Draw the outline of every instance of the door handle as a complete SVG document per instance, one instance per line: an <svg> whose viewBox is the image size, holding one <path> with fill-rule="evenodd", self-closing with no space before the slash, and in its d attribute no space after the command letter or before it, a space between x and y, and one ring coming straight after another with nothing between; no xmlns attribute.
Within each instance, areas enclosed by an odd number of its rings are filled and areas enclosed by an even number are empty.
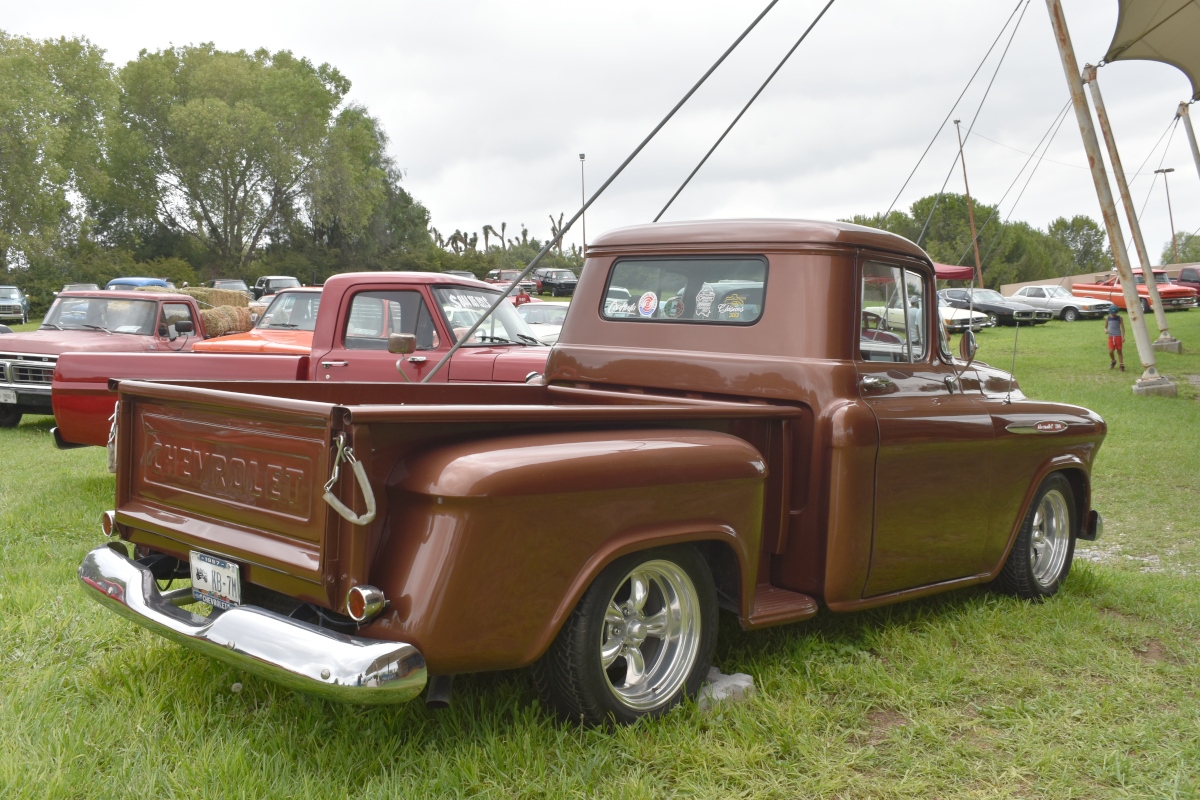
<svg viewBox="0 0 1200 800"><path fill-rule="evenodd" d="M338 367L343 367L348 366L348 361L322 361L321 366L325 368Z"/></svg>
<svg viewBox="0 0 1200 800"><path fill-rule="evenodd" d="M894 383L887 378L874 375L868 375L861 378L861 384L863 388L868 390L877 389L884 389L893 387Z"/></svg>
<svg viewBox="0 0 1200 800"><path fill-rule="evenodd" d="M413 363L423 363L428 359L424 356L412 356L407 359L408 362Z"/></svg>

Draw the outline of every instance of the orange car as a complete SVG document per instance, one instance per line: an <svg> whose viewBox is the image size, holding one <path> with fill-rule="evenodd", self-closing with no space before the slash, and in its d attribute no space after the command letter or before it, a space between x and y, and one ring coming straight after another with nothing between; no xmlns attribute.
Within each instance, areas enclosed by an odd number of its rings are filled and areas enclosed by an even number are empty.
<svg viewBox="0 0 1200 800"><path fill-rule="evenodd" d="M196 352L217 353L264 353L298 355L307 355L311 353L313 338L322 291L320 287L290 289L279 292L251 331L244 333L217 337L196 343L193 348Z"/></svg>
<svg viewBox="0 0 1200 800"><path fill-rule="evenodd" d="M1196 290L1183 286L1172 284L1164 270L1154 269L1153 273L1156 286L1163 304L1164 310L1185 310L1196 305L1197 295ZM1110 301L1122 309L1126 309L1126 302L1119 278L1115 275L1094 284L1077 283L1072 285L1072 294L1078 297L1089 297ZM1150 312L1149 292L1141 268L1133 268L1137 292L1144 312Z"/></svg>

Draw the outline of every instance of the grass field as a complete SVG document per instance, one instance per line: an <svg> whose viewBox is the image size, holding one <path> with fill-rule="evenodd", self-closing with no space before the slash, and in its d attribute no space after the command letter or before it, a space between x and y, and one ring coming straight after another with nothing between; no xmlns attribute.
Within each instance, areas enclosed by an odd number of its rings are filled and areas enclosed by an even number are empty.
<svg viewBox="0 0 1200 800"><path fill-rule="evenodd" d="M1081 545L1071 579L1057 599L1036 606L973 589L865 613L820 615L812 622L747 635L723 618L716 658L722 670L752 673L761 692L755 700L706 716L686 705L660 720L611 733L555 724L540 710L530 679L522 672L460 678L451 710L432 714L419 702L388 710L339 706L292 693L187 652L118 618L82 596L74 572L84 553L100 541L97 516L112 504L113 484L100 449L59 452L50 445L50 419L33 417L0 435L0 789L2 797L273 797L286 798L513 797L1044 797L1067 798L1196 797L1200 792L1200 527L1195 510L1200 496L1200 405L1187 375L1200 375L1200 310L1168 317L1189 353L1162 357L1161 369L1181 382L1179 399L1133 398L1129 388L1136 374L1108 372L1100 322L1058 323L1022 332L1015 370L1027 395L1088 405L1106 417L1111 429L1095 470L1095 503L1108 522L1105 541ZM980 358L1008 368L1013 330L983 332Z"/></svg>

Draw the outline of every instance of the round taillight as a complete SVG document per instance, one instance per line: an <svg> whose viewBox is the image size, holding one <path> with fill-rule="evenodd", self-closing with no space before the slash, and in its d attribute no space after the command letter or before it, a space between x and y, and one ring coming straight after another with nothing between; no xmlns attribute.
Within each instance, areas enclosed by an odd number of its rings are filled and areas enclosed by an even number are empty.
<svg viewBox="0 0 1200 800"><path fill-rule="evenodd" d="M360 585L350 588L346 598L346 607L348 615L357 622L363 622L377 615L384 607L386 600L382 592L373 586L365 585Z"/></svg>

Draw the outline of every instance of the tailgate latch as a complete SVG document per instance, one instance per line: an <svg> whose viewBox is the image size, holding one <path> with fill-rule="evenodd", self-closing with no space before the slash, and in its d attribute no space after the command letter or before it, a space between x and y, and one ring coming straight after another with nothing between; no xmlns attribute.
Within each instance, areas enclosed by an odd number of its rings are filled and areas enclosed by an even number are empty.
<svg viewBox="0 0 1200 800"><path fill-rule="evenodd" d="M376 518L376 500L362 464L355 457L351 447L346 446L346 438L344 433L338 433L334 441L337 450L330 479L324 485L325 492L322 499L347 521L360 526L367 525ZM339 472L341 463L349 463L363 496L367 510L362 516L357 515L334 495L332 490L339 478Z"/></svg>

